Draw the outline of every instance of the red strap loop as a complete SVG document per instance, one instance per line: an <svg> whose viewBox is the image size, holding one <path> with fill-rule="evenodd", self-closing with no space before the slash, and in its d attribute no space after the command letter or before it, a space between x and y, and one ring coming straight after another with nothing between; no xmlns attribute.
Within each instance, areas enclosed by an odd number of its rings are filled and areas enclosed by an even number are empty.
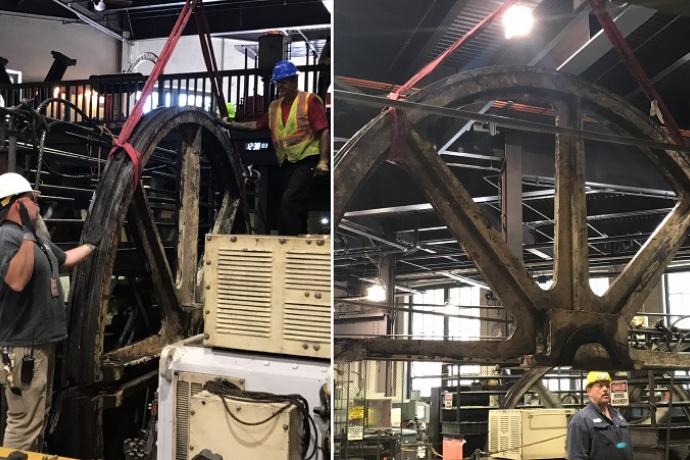
<svg viewBox="0 0 690 460"><path fill-rule="evenodd" d="M503 4L487 16L464 35L458 38L454 43L435 59L424 66L421 70L416 73L406 82L388 95L388 98L392 100L404 99L408 92L416 84L431 73L461 46L472 38L490 24L518 0L506 0ZM404 139L409 129L409 125L405 111L390 107L389 112L392 117L393 128L392 131L393 136L390 154L390 159L395 160L399 160L402 155L402 147L404 144Z"/></svg>
<svg viewBox="0 0 690 460"><path fill-rule="evenodd" d="M131 160L133 165L133 178L135 189L138 185L140 177L140 156L137 150L128 142L123 143L117 138L113 140L114 147L110 151L109 155L109 159L112 159L115 154L120 150L118 149L124 149L127 154Z"/></svg>
<svg viewBox="0 0 690 460"><path fill-rule="evenodd" d="M178 18L167 40L151 73L145 83L140 96L135 105L130 115L125 122L117 139L113 139L114 146L110 153L109 158L113 157L119 149L123 148L132 161L134 168L134 174L133 179L135 189L140 181L140 155L129 142L129 138L143 115L144 106L148 98L152 93L155 84L168 62L185 27L195 8L202 0L186 0Z"/></svg>

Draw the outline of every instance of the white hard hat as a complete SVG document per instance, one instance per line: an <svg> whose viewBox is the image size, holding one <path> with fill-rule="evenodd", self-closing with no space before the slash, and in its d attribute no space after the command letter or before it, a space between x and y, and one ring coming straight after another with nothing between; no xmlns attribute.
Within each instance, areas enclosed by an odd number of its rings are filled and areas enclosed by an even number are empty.
<svg viewBox="0 0 690 460"><path fill-rule="evenodd" d="M5 173L0 176L0 208L7 206L13 196L20 195L26 193L33 193L37 195L41 194L37 191L33 190L29 181L19 174L15 173Z"/></svg>

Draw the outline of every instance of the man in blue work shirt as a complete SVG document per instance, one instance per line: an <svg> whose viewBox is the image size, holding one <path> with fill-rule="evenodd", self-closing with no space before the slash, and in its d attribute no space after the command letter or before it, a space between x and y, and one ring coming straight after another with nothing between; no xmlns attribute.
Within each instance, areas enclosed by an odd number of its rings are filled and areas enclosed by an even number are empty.
<svg viewBox="0 0 690 460"><path fill-rule="evenodd" d="M633 460L633 452L628 423L617 410L610 405L610 389L611 377L607 372L593 371L588 373L586 390L590 403L571 418L567 433L567 451L569 460Z"/></svg>

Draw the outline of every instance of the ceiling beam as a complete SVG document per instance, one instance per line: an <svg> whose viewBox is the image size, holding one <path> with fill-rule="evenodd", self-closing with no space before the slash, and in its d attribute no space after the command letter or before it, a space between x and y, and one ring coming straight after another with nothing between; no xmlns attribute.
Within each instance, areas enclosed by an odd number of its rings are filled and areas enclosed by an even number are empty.
<svg viewBox="0 0 690 460"><path fill-rule="evenodd" d="M54 3L64 8L74 14L81 21L91 26L97 30L113 38L128 44L132 44L131 41L123 36L122 32L113 29L101 23L89 15L88 9L82 7L78 2L69 2L65 3L60 0L50 0Z"/></svg>
<svg viewBox="0 0 690 460"><path fill-rule="evenodd" d="M312 26L327 27L331 20L330 14L322 1L272 0L268 0L258 3L238 3L226 0L222 1L218 0L208 5L204 2L209 25L209 32L214 36L231 34L239 32L283 29L300 29L305 30ZM123 13L128 15L128 20L131 24L132 30L132 38L137 40L167 37L177 18L177 9L166 12L160 10L143 10ZM181 35L192 35L197 33L195 24L191 20Z"/></svg>
<svg viewBox="0 0 690 460"><path fill-rule="evenodd" d="M690 60L690 52L680 58L660 72L653 76L651 80L654 85L666 77L687 64ZM638 85L637 88L625 95L625 99L631 99L633 98L642 92Z"/></svg>
<svg viewBox="0 0 690 460"><path fill-rule="evenodd" d="M580 75L588 69L613 48L604 31L600 30L595 36L590 39L574 53L563 61L556 69L556 70L576 75ZM628 36L653 16L657 12L649 8L631 5L613 19L624 38Z"/></svg>

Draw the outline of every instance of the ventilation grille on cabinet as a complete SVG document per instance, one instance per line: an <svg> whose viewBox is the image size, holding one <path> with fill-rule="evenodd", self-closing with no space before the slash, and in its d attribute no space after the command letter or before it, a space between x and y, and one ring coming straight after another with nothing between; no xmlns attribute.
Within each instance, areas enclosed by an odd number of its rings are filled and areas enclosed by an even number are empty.
<svg viewBox="0 0 690 460"><path fill-rule="evenodd" d="M271 323L272 255L271 251L241 251L221 249L218 255L217 280L217 303L216 332L220 334L234 334L243 336L266 337L270 335Z"/></svg>

